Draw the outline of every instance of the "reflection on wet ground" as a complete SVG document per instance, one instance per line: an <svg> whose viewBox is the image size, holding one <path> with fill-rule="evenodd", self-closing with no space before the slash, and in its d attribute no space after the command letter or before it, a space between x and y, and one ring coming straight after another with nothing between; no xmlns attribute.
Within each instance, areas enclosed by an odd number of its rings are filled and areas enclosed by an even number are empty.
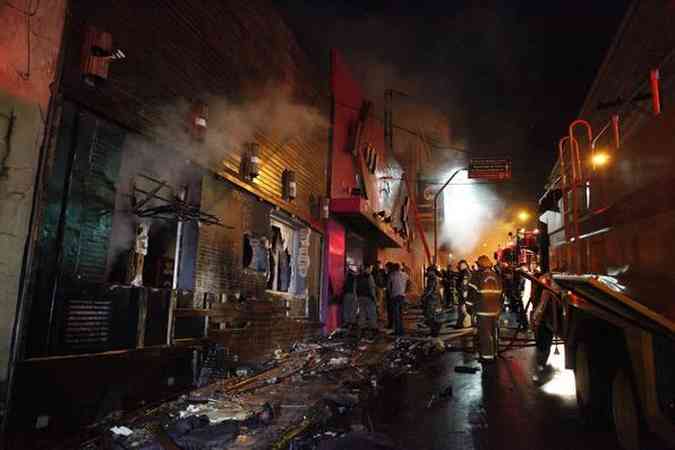
<svg viewBox="0 0 675 450"><path fill-rule="evenodd" d="M491 365L481 366L472 355L461 351L450 352L435 360L428 362L415 372L396 379L385 380L378 396L373 397L368 407L375 431L388 435L401 447L409 449L464 449L565 450L602 449L613 450L619 448L611 432L589 432L580 423L576 408L573 373L563 368L564 356L560 345L560 354L552 354L549 360L551 371L538 382L532 381L534 348L515 348ZM430 398L450 385L454 394L447 399L440 399L428 407ZM453 369L459 365L482 367L476 374L458 373Z"/></svg>

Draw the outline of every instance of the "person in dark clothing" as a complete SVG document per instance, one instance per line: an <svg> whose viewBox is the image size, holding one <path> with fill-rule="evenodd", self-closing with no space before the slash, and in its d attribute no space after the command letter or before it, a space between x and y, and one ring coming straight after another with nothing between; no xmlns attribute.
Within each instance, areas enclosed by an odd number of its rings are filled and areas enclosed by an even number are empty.
<svg viewBox="0 0 675 450"><path fill-rule="evenodd" d="M376 294L377 316L379 319L380 315L380 311L384 311L387 306L386 299L387 273L382 266L380 261L376 261L372 272L375 283L376 289Z"/></svg>
<svg viewBox="0 0 675 450"><path fill-rule="evenodd" d="M450 264L449 263L447 267L442 273L442 283L443 289L444 307L453 309L455 301L454 296L455 272L454 273Z"/></svg>
<svg viewBox="0 0 675 450"><path fill-rule="evenodd" d="M422 302L425 320L431 331L431 335L435 337L438 336L442 324L436 319L436 311L440 306L440 299L438 293L438 283L439 274L436 266L430 266L427 270L425 276L425 290L422 296Z"/></svg>
<svg viewBox="0 0 675 450"><path fill-rule="evenodd" d="M517 315L520 329L527 330L528 326L528 322L525 309L526 307L523 297L525 289L525 285L530 282L525 277L521 275L522 272L526 272L528 268L527 264L523 263L518 266L517 271L514 271L514 282L512 286L512 294L510 300L512 304L513 310Z"/></svg>
<svg viewBox="0 0 675 450"><path fill-rule="evenodd" d="M376 288L374 279L369 267L368 269L363 269L356 279L356 294L358 299L359 309L359 327L365 334L367 338L371 339L375 337L377 333L376 295Z"/></svg>
<svg viewBox="0 0 675 450"><path fill-rule="evenodd" d="M386 279L385 300L386 304L387 316L387 329L392 329L393 325L394 313L392 307L392 298L391 291L389 283L390 277L394 270L395 264L396 263L388 262L385 265Z"/></svg>
<svg viewBox="0 0 675 450"><path fill-rule="evenodd" d="M394 334L398 336L404 336L404 330L402 316L402 307L405 301L405 297L408 280L408 275L404 272L403 272L398 264L393 264L391 273L389 274L388 281L388 290L390 297Z"/></svg>
<svg viewBox="0 0 675 450"><path fill-rule="evenodd" d="M356 266L349 266L348 269L343 289L343 303L342 301L343 324L344 328L352 329L357 326L357 306L356 281L358 273Z"/></svg>
<svg viewBox="0 0 675 450"><path fill-rule="evenodd" d="M471 326L469 319L469 315L466 308L466 302L468 295L468 286L471 276L471 271L466 260L461 260L458 264L457 268L458 272L456 289L458 293L458 316L456 326L456 328L466 328Z"/></svg>

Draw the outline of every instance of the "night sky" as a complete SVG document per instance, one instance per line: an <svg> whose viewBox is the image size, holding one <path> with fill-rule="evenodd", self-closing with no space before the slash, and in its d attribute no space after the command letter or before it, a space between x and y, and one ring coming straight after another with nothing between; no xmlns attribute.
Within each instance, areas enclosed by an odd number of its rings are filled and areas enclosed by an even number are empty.
<svg viewBox="0 0 675 450"><path fill-rule="evenodd" d="M328 48L334 47L342 51L372 99L379 103L386 88L394 88L406 91L420 104L428 105L449 118L452 145L466 147L472 155L498 155L512 157L514 164L513 182L499 188L500 195L510 205L534 204L543 191L543 186L555 160L555 142L565 133L568 123L575 118L598 69L630 2L626 0L598 1L553 1L513 0L498 2L381 0L373 1L278 0L300 41L316 63L326 68ZM405 118L394 119L405 123Z"/></svg>

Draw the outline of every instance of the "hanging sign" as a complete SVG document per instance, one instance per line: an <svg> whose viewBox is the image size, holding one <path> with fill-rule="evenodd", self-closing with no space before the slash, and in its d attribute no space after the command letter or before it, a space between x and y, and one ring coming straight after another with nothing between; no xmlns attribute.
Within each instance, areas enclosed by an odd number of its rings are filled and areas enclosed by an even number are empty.
<svg viewBox="0 0 675 450"><path fill-rule="evenodd" d="M474 158L470 160L468 171L468 177L472 179L497 180L506 180L511 178L511 169L512 165L510 159L480 158Z"/></svg>

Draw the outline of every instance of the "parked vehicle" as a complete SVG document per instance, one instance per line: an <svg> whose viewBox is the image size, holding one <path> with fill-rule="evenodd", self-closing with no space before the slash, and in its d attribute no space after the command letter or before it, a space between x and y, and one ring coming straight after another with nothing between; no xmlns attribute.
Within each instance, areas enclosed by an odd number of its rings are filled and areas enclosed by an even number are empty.
<svg viewBox="0 0 675 450"><path fill-rule="evenodd" d="M570 124L569 133L560 140L558 159L540 204L548 244L540 251L548 256L555 281L563 290L559 305L559 335L566 340L566 366L575 370L577 399L582 417L590 425L613 425L620 444L626 450L643 449L643 438L657 437L661 445L675 446L675 274L672 266L675 253L675 197L672 193L675 170L675 108L661 108L661 104L675 106L675 91L659 83L660 74L671 74L675 69L675 33L665 33L664 2L637 2L629 11L589 93L579 119ZM640 41L641 52L634 44Z"/></svg>

